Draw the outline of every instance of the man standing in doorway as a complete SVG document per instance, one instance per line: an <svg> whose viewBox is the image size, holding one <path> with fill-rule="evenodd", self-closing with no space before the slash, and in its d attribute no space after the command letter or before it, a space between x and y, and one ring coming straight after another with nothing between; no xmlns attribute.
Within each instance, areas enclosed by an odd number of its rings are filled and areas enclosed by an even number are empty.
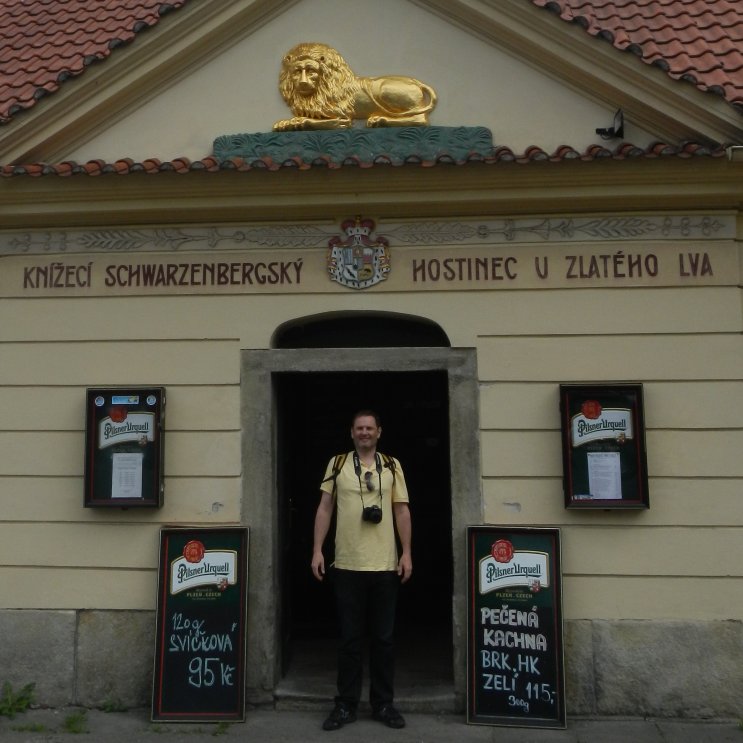
<svg viewBox="0 0 743 743"><path fill-rule="evenodd" d="M324 730L335 730L355 720L362 687L362 644L366 629L370 635L370 701L374 718L393 728L403 728L406 722L393 705L394 691L394 654L393 639L398 585L410 579L412 572L411 545L411 524L407 488L399 461L377 452L377 444L382 432L379 417L372 411L362 410L353 417L351 431L354 451L331 459L321 486L321 498L315 517L312 568L315 578L322 581L325 574L325 562L322 549L337 504L337 514L333 578L341 635L338 656L337 694L334 708L323 724ZM402 552L398 560L394 525L399 536Z"/></svg>

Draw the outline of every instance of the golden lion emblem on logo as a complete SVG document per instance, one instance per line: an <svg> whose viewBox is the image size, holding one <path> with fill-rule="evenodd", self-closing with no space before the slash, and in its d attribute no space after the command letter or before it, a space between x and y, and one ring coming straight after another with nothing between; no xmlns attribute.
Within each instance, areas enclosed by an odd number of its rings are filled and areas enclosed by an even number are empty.
<svg viewBox="0 0 743 743"><path fill-rule="evenodd" d="M344 59L335 49L321 43L301 43L290 50L283 58L279 81L280 92L293 114L293 118L276 122L273 127L274 131L351 128L354 119L365 120L368 127L394 126L422 126L428 124L428 115L436 104L436 93L431 87L413 78L404 76L362 77L355 75Z"/></svg>

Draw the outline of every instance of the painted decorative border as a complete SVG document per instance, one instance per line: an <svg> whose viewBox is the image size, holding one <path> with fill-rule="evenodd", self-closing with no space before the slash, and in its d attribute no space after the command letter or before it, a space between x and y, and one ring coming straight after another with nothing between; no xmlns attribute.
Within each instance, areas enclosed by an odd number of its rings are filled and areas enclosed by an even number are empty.
<svg viewBox="0 0 743 743"><path fill-rule="evenodd" d="M735 239L735 215L699 215L640 216L610 215L583 217L556 217L519 219L394 222L379 225L377 235L386 239L390 246L485 245L528 243L598 242L603 241ZM119 228L92 230L19 231L0 233L0 255L44 254L215 251L276 248L309 249L327 247L329 240L338 234L338 225L296 224L230 227L209 226L182 228Z"/></svg>

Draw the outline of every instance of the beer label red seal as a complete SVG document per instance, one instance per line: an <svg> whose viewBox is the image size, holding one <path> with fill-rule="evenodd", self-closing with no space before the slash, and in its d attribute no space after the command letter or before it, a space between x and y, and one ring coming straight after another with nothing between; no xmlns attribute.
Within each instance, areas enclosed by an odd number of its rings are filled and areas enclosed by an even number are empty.
<svg viewBox="0 0 743 743"><path fill-rule="evenodd" d="M205 551L204 544L197 540L192 540L185 545L183 551L183 555L187 562L192 563L200 563L204 557Z"/></svg>
<svg viewBox="0 0 743 743"><path fill-rule="evenodd" d="M112 406L109 410L109 416L112 422L117 423L122 423L126 420L128 415L126 406Z"/></svg>
<svg viewBox="0 0 743 743"><path fill-rule="evenodd" d="M602 407L597 400L585 400L581 406L581 414L587 419L594 420L600 418L602 411Z"/></svg>
<svg viewBox="0 0 743 743"><path fill-rule="evenodd" d="M514 553L514 549L512 543L508 540L504 539L500 539L493 544L491 550L492 555L496 562L503 563L507 563L512 560Z"/></svg>

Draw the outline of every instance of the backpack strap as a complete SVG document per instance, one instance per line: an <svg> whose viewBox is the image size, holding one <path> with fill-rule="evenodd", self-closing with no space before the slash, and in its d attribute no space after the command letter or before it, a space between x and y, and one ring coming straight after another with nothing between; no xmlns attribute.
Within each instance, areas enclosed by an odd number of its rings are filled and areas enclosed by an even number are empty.
<svg viewBox="0 0 743 743"><path fill-rule="evenodd" d="M395 463L394 458L386 454L380 452L384 467L390 469L393 476L393 485L394 483L396 474Z"/></svg>
<svg viewBox="0 0 743 743"><path fill-rule="evenodd" d="M334 499L336 495L337 485L337 478L347 459L348 453L346 452L335 456L331 474L327 479L323 480L321 484L331 480L333 481L333 488L331 494Z"/></svg>

